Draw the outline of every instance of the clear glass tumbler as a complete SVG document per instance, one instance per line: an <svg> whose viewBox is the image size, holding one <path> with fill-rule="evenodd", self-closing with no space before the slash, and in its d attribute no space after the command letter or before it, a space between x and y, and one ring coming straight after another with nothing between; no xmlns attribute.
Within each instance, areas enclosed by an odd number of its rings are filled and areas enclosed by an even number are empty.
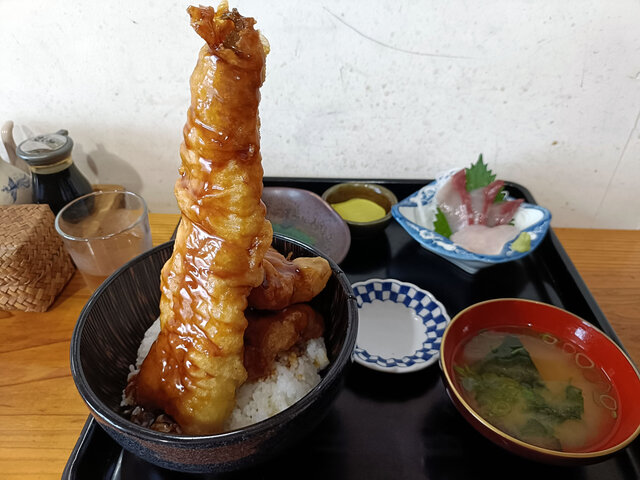
<svg viewBox="0 0 640 480"><path fill-rule="evenodd" d="M55 219L55 226L58 233L62 238L66 248L90 289L94 290L112 273L131 259L151 248L152 244L147 207L143 198L134 193L126 191L96 191L75 199L60 210Z"/></svg>

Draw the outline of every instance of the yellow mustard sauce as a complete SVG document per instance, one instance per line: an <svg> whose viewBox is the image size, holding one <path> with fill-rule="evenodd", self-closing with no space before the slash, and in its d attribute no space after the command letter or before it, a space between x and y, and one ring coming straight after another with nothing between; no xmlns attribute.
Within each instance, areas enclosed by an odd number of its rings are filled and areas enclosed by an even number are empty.
<svg viewBox="0 0 640 480"><path fill-rule="evenodd" d="M382 218L386 215L386 211L378 204L370 200L362 198L353 198L351 199L337 203L332 203L331 205L344 220L355 222L371 222Z"/></svg>

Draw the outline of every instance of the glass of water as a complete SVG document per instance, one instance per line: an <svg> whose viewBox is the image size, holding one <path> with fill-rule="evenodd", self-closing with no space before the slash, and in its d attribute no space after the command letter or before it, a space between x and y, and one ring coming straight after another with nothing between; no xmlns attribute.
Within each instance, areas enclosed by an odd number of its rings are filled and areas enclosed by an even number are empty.
<svg viewBox="0 0 640 480"><path fill-rule="evenodd" d="M62 238L66 248L90 289L94 290L112 273L131 259L151 248L152 244L146 203L143 198L134 193L126 191L95 191L74 200L61 209L55 218L55 226L58 233Z"/></svg>

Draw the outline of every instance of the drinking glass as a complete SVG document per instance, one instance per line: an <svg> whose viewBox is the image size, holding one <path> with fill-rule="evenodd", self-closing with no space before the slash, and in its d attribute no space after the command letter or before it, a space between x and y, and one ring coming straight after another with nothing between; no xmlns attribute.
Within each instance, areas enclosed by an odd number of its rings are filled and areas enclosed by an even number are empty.
<svg viewBox="0 0 640 480"><path fill-rule="evenodd" d="M61 209L55 219L55 226L58 233L62 238L66 248L90 289L94 290L112 273L132 258L150 249L152 245L147 206L143 198L134 193L126 191L95 191L74 200Z"/></svg>

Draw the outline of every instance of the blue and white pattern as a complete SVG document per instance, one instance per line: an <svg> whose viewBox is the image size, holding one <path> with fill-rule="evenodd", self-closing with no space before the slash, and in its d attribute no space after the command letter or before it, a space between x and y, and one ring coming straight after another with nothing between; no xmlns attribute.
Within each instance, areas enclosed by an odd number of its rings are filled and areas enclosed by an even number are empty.
<svg viewBox="0 0 640 480"><path fill-rule="evenodd" d="M0 159L0 205L10 205L18 203L30 203L32 199L31 196L32 189L30 176L18 168Z"/></svg>
<svg viewBox="0 0 640 480"><path fill-rule="evenodd" d="M444 306L429 293L413 284L392 279L372 279L362 282L357 282L352 285L359 309L359 331L353 358L357 363L376 370L397 373L410 372L424 368L436 362L439 357L440 344L445 330L450 320ZM363 315L363 305L370 304L374 308L377 302L390 302L405 308L409 311L405 318L386 319L385 328ZM386 344L394 341L394 337L388 329L394 328L394 322L420 322L419 329L413 330L420 338L404 339L396 346ZM410 344L419 345L414 351L403 351L402 354L392 356L376 351L370 346L365 348L362 344L362 339L365 333L376 337L385 350L401 350ZM377 332L365 332L366 328L380 328Z"/></svg>
<svg viewBox="0 0 640 480"><path fill-rule="evenodd" d="M514 224L520 231L529 233L531 240L531 247L529 251L519 252L510 248L515 240L507 242L499 255L485 255L471 252L454 243L445 237L432 231L437 207L435 197L438 190L453 174L461 169L457 168L438 175L437 179L392 207L392 215L407 232L426 249L447 259L469 273L473 273L481 268L494 264L516 260L529 254L540 244L549 229L551 218L550 212L546 209L537 205L522 203L514 219Z"/></svg>
<svg viewBox="0 0 640 480"><path fill-rule="evenodd" d="M30 180L26 177L20 177L16 179L8 177L7 185L2 186L1 191L9 194L14 202L16 202L18 190L22 188L30 188Z"/></svg>

